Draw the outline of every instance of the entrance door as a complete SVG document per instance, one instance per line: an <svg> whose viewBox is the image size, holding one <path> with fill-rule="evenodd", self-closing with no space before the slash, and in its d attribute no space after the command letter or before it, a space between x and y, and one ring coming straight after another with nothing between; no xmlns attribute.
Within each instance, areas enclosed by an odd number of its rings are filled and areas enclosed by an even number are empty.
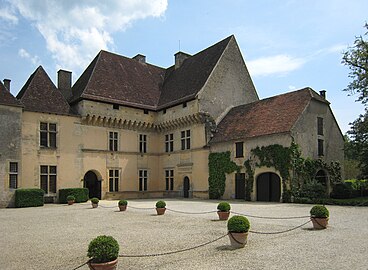
<svg viewBox="0 0 368 270"><path fill-rule="evenodd" d="M274 173L262 173L264 174L260 174L257 178L257 201L269 201L278 202L280 201L281 193L280 179L278 175Z"/></svg>
<svg viewBox="0 0 368 270"><path fill-rule="evenodd" d="M184 198L189 198L189 192L190 186L190 182L188 177L185 177L184 180L183 186L183 190Z"/></svg>
<svg viewBox="0 0 368 270"><path fill-rule="evenodd" d="M245 173L236 173L235 176L235 199L245 199Z"/></svg>
<svg viewBox="0 0 368 270"><path fill-rule="evenodd" d="M89 198L91 198L95 197L101 199L101 181L98 181L97 175L92 171L89 171L85 174L84 179L84 187L89 189Z"/></svg>

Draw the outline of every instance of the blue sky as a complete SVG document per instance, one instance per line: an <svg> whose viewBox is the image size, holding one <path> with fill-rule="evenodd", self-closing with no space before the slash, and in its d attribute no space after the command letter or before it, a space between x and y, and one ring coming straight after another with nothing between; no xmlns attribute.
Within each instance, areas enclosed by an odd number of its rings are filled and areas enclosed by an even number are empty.
<svg viewBox="0 0 368 270"><path fill-rule="evenodd" d="M194 54L227 37L234 34L242 52L260 98L264 98L308 86L317 91L325 89L335 115L344 134L349 128L349 124L363 112L363 106L355 102L356 97L347 95L343 90L350 81L347 68L341 64L342 52L353 44L355 36L364 34L363 26L367 19L368 1L364 0L285 1L215 0L182 0L77 0L0 0L0 79L11 79L11 92L16 95L33 71L40 65L44 67L53 81L56 82L56 73L60 68L72 71L74 82L101 48L126 56L131 57L139 53L146 55L147 62L164 67L172 66L174 59L174 55L179 49L190 54Z"/></svg>

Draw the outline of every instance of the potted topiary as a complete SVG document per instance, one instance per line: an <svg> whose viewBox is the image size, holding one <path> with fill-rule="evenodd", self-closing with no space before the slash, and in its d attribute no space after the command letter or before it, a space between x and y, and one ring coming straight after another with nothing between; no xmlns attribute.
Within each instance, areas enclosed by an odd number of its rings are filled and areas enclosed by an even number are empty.
<svg viewBox="0 0 368 270"><path fill-rule="evenodd" d="M97 208L98 207L99 199L97 198L92 198L91 200L92 206L93 208Z"/></svg>
<svg viewBox="0 0 368 270"><path fill-rule="evenodd" d="M165 213L166 209L165 206L166 208L166 202L162 200L160 200L156 202L156 209L157 215L163 215Z"/></svg>
<svg viewBox="0 0 368 270"><path fill-rule="evenodd" d="M324 229L327 227L329 218L329 212L327 208L325 206L321 205L316 205L312 207L310 211L311 216L311 220L313 224L314 229Z"/></svg>
<svg viewBox="0 0 368 270"><path fill-rule="evenodd" d="M120 210L121 211L125 211L127 207L128 201L126 200L121 200L118 202L118 206Z"/></svg>
<svg viewBox="0 0 368 270"><path fill-rule="evenodd" d="M101 235L92 240L89 244L87 256L92 259L88 260L88 265L91 270L115 270L117 266L119 253L119 245L117 241L111 236Z"/></svg>
<svg viewBox="0 0 368 270"><path fill-rule="evenodd" d="M71 195L69 195L68 197L67 195L67 199L66 197L68 205L70 205L74 204L75 200L75 196Z"/></svg>
<svg viewBox="0 0 368 270"><path fill-rule="evenodd" d="M230 214L230 210L231 208L229 203L225 202L220 202L217 207L218 210L217 213L219 217L219 220L227 220Z"/></svg>
<svg viewBox="0 0 368 270"><path fill-rule="evenodd" d="M240 248L244 247L247 242L247 238L249 229L250 228L250 224L247 218L243 216L232 216L228 221L227 225L229 238L230 238L231 246L235 248Z"/></svg>

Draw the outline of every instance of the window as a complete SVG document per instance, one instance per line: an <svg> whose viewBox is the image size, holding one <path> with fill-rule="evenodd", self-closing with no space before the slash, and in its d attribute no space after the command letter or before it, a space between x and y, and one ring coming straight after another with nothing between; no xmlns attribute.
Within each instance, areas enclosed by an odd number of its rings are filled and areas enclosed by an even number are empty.
<svg viewBox="0 0 368 270"><path fill-rule="evenodd" d="M317 134L320 135L324 135L323 128L323 118L319 117L317 117Z"/></svg>
<svg viewBox="0 0 368 270"><path fill-rule="evenodd" d="M147 189L147 170L139 170L139 191L146 191Z"/></svg>
<svg viewBox="0 0 368 270"><path fill-rule="evenodd" d="M54 123L49 123L41 122L40 125L40 146L44 147L55 148L56 148L56 132L57 134L56 128L56 124Z"/></svg>
<svg viewBox="0 0 368 270"><path fill-rule="evenodd" d="M173 152L174 147L173 146L174 141L173 140L173 133L169 134L166 134L165 137L165 152Z"/></svg>
<svg viewBox="0 0 368 270"><path fill-rule="evenodd" d="M182 105L183 108L186 108L187 106L187 102L184 102Z"/></svg>
<svg viewBox="0 0 368 270"><path fill-rule="evenodd" d="M109 150L112 151L118 151L118 132L109 132Z"/></svg>
<svg viewBox="0 0 368 270"><path fill-rule="evenodd" d="M243 146L243 142L237 142L236 144L235 142L236 150L236 155L235 157L237 158L244 157Z"/></svg>
<svg viewBox="0 0 368 270"><path fill-rule="evenodd" d="M110 169L109 172L109 192L115 192L119 191L119 169Z"/></svg>
<svg viewBox="0 0 368 270"><path fill-rule="evenodd" d="M115 110L119 110L119 105L117 104L113 104L113 109Z"/></svg>
<svg viewBox="0 0 368 270"><path fill-rule="evenodd" d="M147 151L147 135L141 134L139 134L139 152L142 153L146 153Z"/></svg>
<svg viewBox="0 0 368 270"><path fill-rule="evenodd" d="M163 112L163 114L166 114L166 109L164 109Z"/></svg>
<svg viewBox="0 0 368 270"><path fill-rule="evenodd" d="M324 141L322 139L318 139L318 156L324 156Z"/></svg>
<svg viewBox="0 0 368 270"><path fill-rule="evenodd" d="M144 114L149 114L149 111L146 109L144 109Z"/></svg>
<svg viewBox="0 0 368 270"><path fill-rule="evenodd" d="M187 131L181 131L181 148L182 150L189 149L190 149L191 145L190 144L190 130L185 130Z"/></svg>
<svg viewBox="0 0 368 270"><path fill-rule="evenodd" d="M165 170L166 189L167 191L171 190L171 192L174 188L174 170Z"/></svg>
<svg viewBox="0 0 368 270"><path fill-rule="evenodd" d="M42 165L40 167L40 188L44 190L46 194L55 193L56 193L56 186L57 174L57 170L56 166L52 166Z"/></svg>
<svg viewBox="0 0 368 270"><path fill-rule="evenodd" d="M9 165L9 188L13 189L17 189L18 185L18 163L16 162L10 162Z"/></svg>

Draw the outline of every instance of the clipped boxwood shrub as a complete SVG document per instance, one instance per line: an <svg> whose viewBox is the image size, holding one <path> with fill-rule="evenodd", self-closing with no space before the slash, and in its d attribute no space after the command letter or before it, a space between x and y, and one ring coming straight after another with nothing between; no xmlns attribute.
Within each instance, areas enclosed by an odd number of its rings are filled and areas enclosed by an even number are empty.
<svg viewBox="0 0 368 270"><path fill-rule="evenodd" d="M325 206L321 205L316 205L311 208L310 213L312 217L321 218L325 218L329 217L329 212L327 208Z"/></svg>
<svg viewBox="0 0 368 270"><path fill-rule="evenodd" d="M120 200L118 203L118 205L127 205L128 203L128 201L126 200Z"/></svg>
<svg viewBox="0 0 368 270"><path fill-rule="evenodd" d="M59 189L59 203L67 203L67 198L70 194L71 195L75 197L75 202L78 203L83 202L87 202L89 198L89 190L86 188L66 188L64 189Z"/></svg>
<svg viewBox="0 0 368 270"><path fill-rule="evenodd" d="M43 206L44 204L44 191L41 189L35 188L32 188L28 189L17 189L15 192L15 207L30 207Z"/></svg>
<svg viewBox="0 0 368 270"><path fill-rule="evenodd" d="M218 210L222 212L226 212L230 211L231 208L229 203L225 202L220 202L217 207Z"/></svg>
<svg viewBox="0 0 368 270"><path fill-rule="evenodd" d="M119 252L119 245L117 241L111 236L101 235L92 240L89 244L88 249L87 255L92 261L90 262L97 263L104 263L116 260L118 258Z"/></svg>
<svg viewBox="0 0 368 270"><path fill-rule="evenodd" d="M166 202L162 200L158 201L156 203L156 208L165 208L166 206Z"/></svg>
<svg viewBox="0 0 368 270"><path fill-rule="evenodd" d="M227 227L229 232L233 232L238 233L248 232L250 228L250 223L248 219L246 217L242 216L233 216L228 220Z"/></svg>
<svg viewBox="0 0 368 270"><path fill-rule="evenodd" d="M91 201L91 203L96 204L100 203L99 202L99 199L97 198L92 198Z"/></svg>

